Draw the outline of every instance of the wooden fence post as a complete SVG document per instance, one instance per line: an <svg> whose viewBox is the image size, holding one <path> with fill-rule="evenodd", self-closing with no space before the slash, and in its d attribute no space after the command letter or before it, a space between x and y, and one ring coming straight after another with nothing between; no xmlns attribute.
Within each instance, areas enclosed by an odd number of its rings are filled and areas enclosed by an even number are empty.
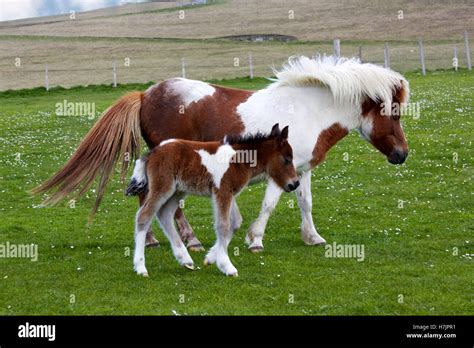
<svg viewBox="0 0 474 348"><path fill-rule="evenodd" d="M467 30L465 30L464 33L464 40L466 52L467 66L468 70L472 70L471 60L470 53L468 37Z"/></svg>
<svg viewBox="0 0 474 348"><path fill-rule="evenodd" d="M185 78L186 78L185 63L184 56L181 60L182 73L182 77Z"/></svg>
<svg viewBox="0 0 474 348"><path fill-rule="evenodd" d="M334 39L333 45L334 47L334 56L338 58L340 57L340 39Z"/></svg>
<svg viewBox="0 0 474 348"><path fill-rule="evenodd" d="M252 53L250 51L248 55L249 65L249 73L250 79L253 79L254 78L253 67Z"/></svg>
<svg viewBox="0 0 474 348"><path fill-rule="evenodd" d="M390 61L389 48L387 43L385 43L384 46L384 64L385 68L390 68Z"/></svg>
<svg viewBox="0 0 474 348"><path fill-rule="evenodd" d="M48 64L45 64L45 87L46 91L49 91L49 85L48 68Z"/></svg>
<svg viewBox="0 0 474 348"><path fill-rule="evenodd" d="M116 60L114 60L113 63L113 88L116 88L117 86L117 81L116 64Z"/></svg>
<svg viewBox="0 0 474 348"><path fill-rule="evenodd" d="M420 37L419 39L419 43L420 59L422 70L422 74L423 76L426 75L425 61L424 54L422 39Z"/></svg>

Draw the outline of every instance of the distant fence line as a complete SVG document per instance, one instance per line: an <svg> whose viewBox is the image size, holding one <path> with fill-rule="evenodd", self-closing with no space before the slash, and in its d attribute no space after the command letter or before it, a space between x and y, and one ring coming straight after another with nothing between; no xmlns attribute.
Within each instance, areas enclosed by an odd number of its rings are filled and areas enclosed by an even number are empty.
<svg viewBox="0 0 474 348"><path fill-rule="evenodd" d="M61 72L64 76L65 72L69 75L75 71L98 71L93 68L64 70L62 69L52 69L52 64L44 64L44 86L47 91L51 86L51 80L49 75L55 72ZM234 58L234 67L247 67L248 75L253 80L255 73L255 62L253 52L247 52L247 62L240 65L240 58ZM425 60L428 56L426 54L422 37L418 39L419 65L422 75L425 75L427 70ZM391 55L391 47L387 41L380 47L383 52L383 65L389 69L392 65L394 59ZM468 70L472 70L468 33L464 30L463 37L463 44L465 51L465 65ZM111 77L109 81L112 87L116 87L121 74L117 70L117 63L114 58L111 63ZM452 58L450 67L457 71L460 66L459 59L458 43L452 46ZM187 68L193 68L192 60L189 60L185 57L181 57L180 65L182 78L187 76ZM341 48L345 47L343 42L339 39L334 39L332 45L333 49L331 53L337 57L341 57ZM350 47L358 49L354 55L358 56L361 61L366 62L374 61L370 59L365 59L364 54L364 48L362 45L356 46L351 42ZM147 69L150 67L139 66L134 69ZM371 44L366 45L373 51L375 46ZM131 81L130 78L122 83L139 82L137 81ZM218 66L213 65L208 69L218 69ZM221 78L218 73L211 78ZM179 69L179 64L177 61L175 71ZM399 45L397 49L408 49ZM261 57L258 62L261 64ZM442 59L447 60L446 56ZM409 52L413 52L412 48ZM405 54L404 50L401 54ZM413 57L411 62L413 63ZM448 66L443 67L448 68Z"/></svg>

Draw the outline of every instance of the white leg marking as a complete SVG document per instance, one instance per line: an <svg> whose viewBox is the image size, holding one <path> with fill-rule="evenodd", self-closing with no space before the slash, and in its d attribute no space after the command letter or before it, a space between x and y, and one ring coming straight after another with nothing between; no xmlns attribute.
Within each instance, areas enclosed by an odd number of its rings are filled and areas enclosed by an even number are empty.
<svg viewBox="0 0 474 348"><path fill-rule="evenodd" d="M194 262L189 254L187 249L183 243L177 231L173 220L175 212L179 204L179 200L183 197L181 195L176 194L170 198L157 214L158 220L172 247L173 253L179 264L184 266L190 269L194 269Z"/></svg>
<svg viewBox="0 0 474 348"><path fill-rule="evenodd" d="M311 171L306 171L301 177L300 181L300 185L296 191L297 201L301 211L302 221L301 228L301 232L302 238L305 243L309 245L320 245L326 243L325 239L320 236L317 232L313 222L312 213L312 205L311 182Z"/></svg>
<svg viewBox="0 0 474 348"><path fill-rule="evenodd" d="M238 272L232 263L228 255L228 246L232 238L232 232L230 228L230 211L233 203L231 202L227 211L221 211L213 194L213 198L215 221L215 225L217 240L215 244L207 254L204 262L207 265L216 263L217 267L226 275L231 276L237 276Z"/></svg>
<svg viewBox="0 0 474 348"><path fill-rule="evenodd" d="M144 220L143 216L143 211L144 205L139 209L136 216L135 229L135 239L134 262L134 268L138 275L148 276L147 270L145 266L145 253L144 255L145 247L146 235L149 228L151 224L153 216L161 207L168 199L173 192L171 191L160 197L157 202L150 202L150 204L154 204L154 212L148 216Z"/></svg>
<svg viewBox="0 0 474 348"><path fill-rule="evenodd" d="M262 244L263 237L268 220L272 212L276 206L283 191L272 179L269 179L265 194L265 196L260 213L258 217L251 225L248 233L246 237L246 242L249 246L249 250L257 252L263 250L263 242Z"/></svg>

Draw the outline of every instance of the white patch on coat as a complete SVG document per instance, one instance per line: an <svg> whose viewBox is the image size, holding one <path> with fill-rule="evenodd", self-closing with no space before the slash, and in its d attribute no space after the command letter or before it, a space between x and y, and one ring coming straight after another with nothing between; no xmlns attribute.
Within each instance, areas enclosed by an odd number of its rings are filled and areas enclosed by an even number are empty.
<svg viewBox="0 0 474 348"><path fill-rule="evenodd" d="M237 152L229 145L221 145L218 149L215 154L211 154L203 149L196 151L201 157L201 163L205 166L207 170L211 175L214 183L217 188L219 189L222 178L230 166L230 162L232 158Z"/></svg>
<svg viewBox="0 0 474 348"><path fill-rule="evenodd" d="M192 103L200 100L205 97L214 95L215 88L206 83L201 81L193 80L182 78L175 78L167 81L168 92L180 97L185 107Z"/></svg>
<svg viewBox="0 0 474 348"><path fill-rule="evenodd" d="M177 140L173 138L171 138L166 140L165 140L160 143L159 146L163 146L170 143L176 142Z"/></svg>
<svg viewBox="0 0 474 348"><path fill-rule="evenodd" d="M366 140L370 142L371 140L371 135L373 127L373 119L370 117L363 117L361 121L360 127L356 128L362 137Z"/></svg>
<svg viewBox="0 0 474 348"><path fill-rule="evenodd" d="M137 159L139 160L136 160L135 165L132 176L132 180L135 179L138 183L142 183L146 181L146 175L145 171L146 167L146 162L141 159Z"/></svg>

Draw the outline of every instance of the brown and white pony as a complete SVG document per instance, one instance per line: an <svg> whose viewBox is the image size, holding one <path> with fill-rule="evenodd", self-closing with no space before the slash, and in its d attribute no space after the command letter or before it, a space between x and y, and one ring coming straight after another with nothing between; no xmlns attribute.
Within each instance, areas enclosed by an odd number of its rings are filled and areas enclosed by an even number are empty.
<svg viewBox="0 0 474 348"><path fill-rule="evenodd" d="M188 194L212 196L217 240L204 259L206 265L215 263L224 274L237 277L237 270L233 265L228 255L228 246L235 230L239 228L242 219L236 205L235 198L249 183L252 179L262 175L286 192L294 191L299 185L298 177L294 166L292 149L288 142L288 126L280 131L277 123L268 135L260 134L244 137L226 137L223 142L202 142L174 139L164 141L141 159L137 160L131 181L126 191L127 195L145 194L145 200L137 213L135 225L135 241L134 268L139 275L148 276L144 254L146 235L155 214L164 232L169 240L176 258L180 264L190 269L194 269L194 264L174 225L173 218L181 200ZM246 161L251 153L255 154L255 161Z"/></svg>
<svg viewBox="0 0 474 348"><path fill-rule="evenodd" d="M79 188L79 195L85 193L96 177L100 177L96 202L91 217L96 212L115 162L122 158L122 176L126 170L130 160L139 156L140 134L150 149L169 138L177 138L200 141L214 141L222 139L226 134L244 134L268 130L274 123L287 124L293 129L288 140L293 149L295 165L301 176L296 195L302 218L301 231L304 242L311 245L324 245L325 241L317 232L312 219L311 170L321 162L330 148L352 130L357 129L362 136L385 155L391 164L402 164L408 155L408 147L398 116L391 117L392 104L407 103L409 94L408 82L403 76L389 69L351 59L293 57L280 70L275 72L276 78L267 88L257 91L249 91L222 87L198 81L180 78L169 79L152 86L145 92L135 92L127 94L110 107L87 135L71 158L60 171L33 192L39 193L53 191L45 203L55 203ZM262 238L268 219L283 190L274 183L269 182L260 214L255 222L251 225L246 239L252 252L263 250ZM175 217L182 238L190 249L200 249L201 245L181 211L178 207ZM148 245L156 242L150 230L147 239Z"/></svg>

